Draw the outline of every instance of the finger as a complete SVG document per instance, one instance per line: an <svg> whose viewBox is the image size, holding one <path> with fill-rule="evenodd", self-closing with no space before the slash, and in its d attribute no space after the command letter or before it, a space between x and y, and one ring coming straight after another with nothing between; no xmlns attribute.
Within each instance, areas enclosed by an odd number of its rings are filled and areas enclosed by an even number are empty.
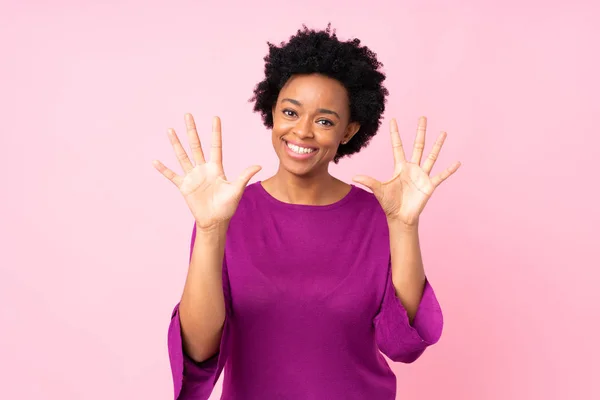
<svg viewBox="0 0 600 400"><path fill-rule="evenodd" d="M393 118L390 123L390 134L391 138L395 164L404 163L406 159L403 146L399 132L397 121Z"/></svg>
<svg viewBox="0 0 600 400"><path fill-rule="evenodd" d="M427 123L427 120L424 116L419 118L417 133L414 144L412 157L411 162L415 164L420 165L421 160L425 143L425 135Z"/></svg>
<svg viewBox="0 0 600 400"><path fill-rule="evenodd" d="M455 162L454 164L433 178L432 179L432 183L434 187L438 187L440 184L457 171L461 164L460 162Z"/></svg>
<svg viewBox="0 0 600 400"><path fill-rule="evenodd" d="M237 180L237 184L240 188L241 189L245 188L252 177L262 169L262 167L258 165L254 165L254 166L249 167L245 170L240 175Z"/></svg>
<svg viewBox="0 0 600 400"><path fill-rule="evenodd" d="M222 142L221 125L221 121L219 117L213 117L212 130L211 155L211 161L212 161L220 165L222 164Z"/></svg>
<svg viewBox="0 0 600 400"><path fill-rule="evenodd" d="M173 129L168 129L168 136L171 144L174 150L176 157L180 164L183 169L186 173L193 169L193 165L189 158L180 141L177 135Z"/></svg>
<svg viewBox="0 0 600 400"><path fill-rule="evenodd" d="M153 166L164 176L168 179L174 184L179 188L181 184L183 179L159 161L158 160L154 160L153 162Z"/></svg>
<svg viewBox="0 0 600 400"><path fill-rule="evenodd" d="M353 181L363 185L370 189L374 194L378 197L381 191L381 189L382 183L375 179L371 177L363 175L358 175L353 178Z"/></svg>
<svg viewBox="0 0 600 400"><path fill-rule="evenodd" d="M192 152L192 156L196 165L205 163L205 160L201 145L201 144L193 116L189 113L185 115L185 121L188 139L190 144L190 147Z"/></svg>
<svg viewBox="0 0 600 400"><path fill-rule="evenodd" d="M430 173L439 155L440 151L447 136L446 132L442 132L438 137L431 151L425 161L423 166L423 170L428 174Z"/></svg>

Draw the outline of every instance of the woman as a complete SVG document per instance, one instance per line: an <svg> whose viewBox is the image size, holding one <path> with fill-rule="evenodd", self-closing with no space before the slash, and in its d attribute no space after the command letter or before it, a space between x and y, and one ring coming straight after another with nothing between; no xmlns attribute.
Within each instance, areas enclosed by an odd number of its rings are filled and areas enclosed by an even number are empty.
<svg viewBox="0 0 600 400"><path fill-rule="evenodd" d="M278 171L268 179L247 185L261 167L248 167L237 180L227 181L222 168L220 120L214 118L210 159L205 159L192 115L185 115L193 162L187 155L173 129L168 135L185 175L179 176L156 160L155 167L179 188L194 217L189 269L180 303L174 308L168 334L169 352L176 399L207 399L224 368L223 399L395 399L396 379L381 353L395 361L407 363L415 361L427 347L439 341L443 322L441 309L423 270L418 237L418 218L436 186L458 169L458 162L434 178L429 175L446 135L440 135L431 153L421 165L426 121L421 117L411 160L406 160L396 123L392 120L391 133L395 167L392 179L384 183L362 175L353 180L371 189L372 193L334 178L328 171L329 164L363 149L378 130L388 91L381 85L385 78L375 54L355 40L343 42L329 29L318 31L303 28L285 44L269 46L264 80L257 85L252 99L266 126L272 129L272 142L280 163Z"/></svg>

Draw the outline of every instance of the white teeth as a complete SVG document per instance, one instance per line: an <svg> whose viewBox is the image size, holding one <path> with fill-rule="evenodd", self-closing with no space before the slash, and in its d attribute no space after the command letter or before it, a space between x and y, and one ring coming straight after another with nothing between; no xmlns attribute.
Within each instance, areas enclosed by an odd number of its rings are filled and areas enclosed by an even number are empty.
<svg viewBox="0 0 600 400"><path fill-rule="evenodd" d="M297 146L288 142L286 142L287 146L294 152L300 154L306 154L311 153L315 151L315 149L305 148Z"/></svg>

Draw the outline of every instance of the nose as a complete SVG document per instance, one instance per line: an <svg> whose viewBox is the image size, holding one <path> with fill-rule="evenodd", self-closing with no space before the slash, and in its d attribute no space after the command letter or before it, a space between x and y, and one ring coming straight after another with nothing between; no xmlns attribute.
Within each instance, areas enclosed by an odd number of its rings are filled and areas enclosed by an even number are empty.
<svg viewBox="0 0 600 400"><path fill-rule="evenodd" d="M297 137L302 139L307 138L313 138L312 128L312 124L310 118L304 117L298 119L294 127L293 132Z"/></svg>

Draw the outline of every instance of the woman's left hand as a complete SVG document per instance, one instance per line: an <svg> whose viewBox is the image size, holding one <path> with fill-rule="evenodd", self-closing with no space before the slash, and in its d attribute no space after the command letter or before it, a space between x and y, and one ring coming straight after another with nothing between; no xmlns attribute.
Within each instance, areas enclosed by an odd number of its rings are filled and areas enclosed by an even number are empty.
<svg viewBox="0 0 600 400"><path fill-rule="evenodd" d="M461 167L459 162L455 162L451 166L434 177L430 177L430 173L439 154L447 134L442 132L435 143L431 152L422 165L420 165L425 144L425 137L427 121L425 117L420 117L411 160L407 162L396 121L392 120L390 124L390 129L395 165L393 178L385 182L381 182L371 177L360 175L354 177L353 181L362 184L372 190L382 207L389 221L395 221L400 222L410 227L417 225L421 213L436 188Z"/></svg>

